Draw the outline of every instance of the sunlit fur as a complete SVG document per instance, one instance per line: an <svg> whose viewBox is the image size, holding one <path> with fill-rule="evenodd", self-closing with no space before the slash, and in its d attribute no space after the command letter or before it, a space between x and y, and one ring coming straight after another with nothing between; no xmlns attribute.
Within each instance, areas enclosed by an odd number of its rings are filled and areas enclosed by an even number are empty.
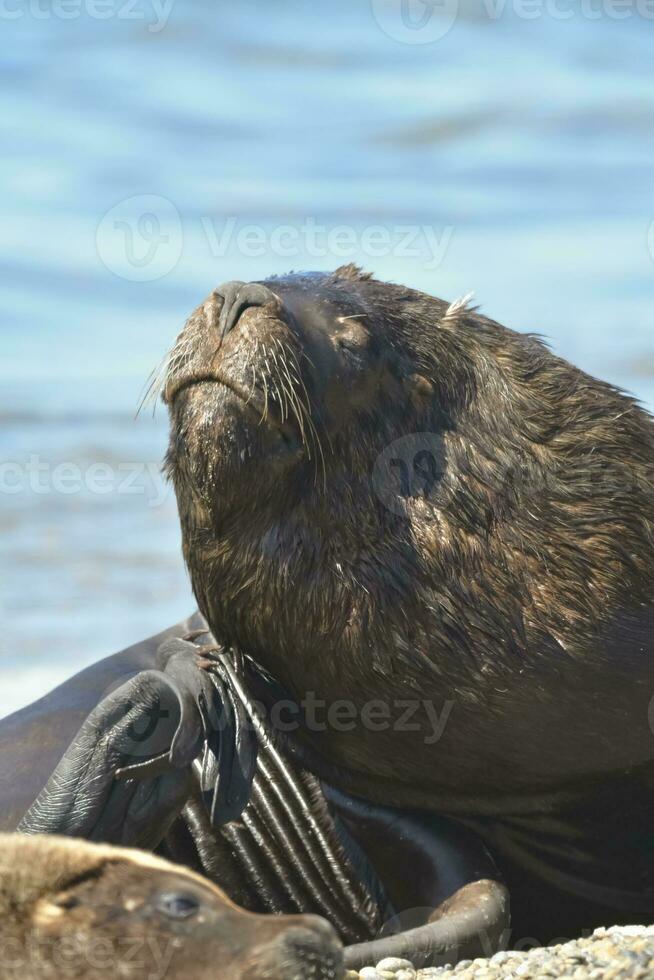
<svg viewBox="0 0 654 980"><path fill-rule="evenodd" d="M296 697L313 690L325 699L347 698L359 707L371 699L412 698L454 708L437 746L425 747L418 732L331 731L308 736L325 759L356 774L361 792L384 802L402 786L402 801L460 812L493 812L536 791L557 791L566 781L636 765L653 754L646 709L654 689L654 428L651 417L631 398L553 355L538 338L506 329L463 304L456 306L402 286L382 283L349 266L332 274L295 275L266 281L279 303L246 311L222 347L212 327L220 300L214 295L192 315L170 358L166 388L170 392L186 372L199 376L212 365L236 374L261 407L255 412L221 383L200 382L173 397L168 468L179 503L185 554L198 602L219 641L241 648L268 669ZM375 491L372 476L378 455L401 436L428 431L442 440L442 474L429 495L408 496L399 512L388 508ZM337 333L354 325L347 345L341 348ZM421 709L415 718L424 732L428 722Z"/></svg>

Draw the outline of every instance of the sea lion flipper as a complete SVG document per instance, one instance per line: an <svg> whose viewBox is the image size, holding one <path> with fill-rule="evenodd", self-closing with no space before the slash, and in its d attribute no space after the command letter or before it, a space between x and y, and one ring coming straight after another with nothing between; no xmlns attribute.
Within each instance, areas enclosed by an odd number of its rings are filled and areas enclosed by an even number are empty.
<svg viewBox="0 0 654 980"><path fill-rule="evenodd" d="M211 683L213 691L212 704L217 720L215 726L207 733L200 777L200 785L207 812L211 815L214 804L215 790L221 779L221 745L222 747L222 764L225 765L226 740L231 738L232 727L230 723L230 715L225 709L225 694L222 682L219 677L211 676Z"/></svg>
<svg viewBox="0 0 654 980"><path fill-rule="evenodd" d="M235 734L235 764L231 792L231 799L235 807L240 800L242 810L249 800L257 765L258 751L258 738L250 718L237 693L233 691L233 698L238 707L238 716L239 720Z"/></svg>
<svg viewBox="0 0 654 980"><path fill-rule="evenodd" d="M168 763L165 775L147 765L168 753L173 735L178 727L180 708L173 687L160 671L146 670L134 676L102 700L85 721L44 788L20 822L18 830L26 834L53 833L126 844L141 844L138 834L133 840L126 828L147 825L148 843L159 834L163 835L171 819L182 805L187 794L190 775L189 771L171 769ZM130 775L129 770L141 768L151 781L166 779L165 806L160 802L143 817L145 795ZM123 779L115 779L117 771L122 771ZM141 817L135 822L137 810Z"/></svg>
<svg viewBox="0 0 654 980"><path fill-rule="evenodd" d="M246 731L244 709L231 689L199 667L198 648L185 640L171 639L160 646L155 663L162 668L141 671L103 699L84 722L47 784L18 827L25 833L54 833L124 844L140 844L155 846L173 817L184 804L191 776L191 767L205 745L205 774L203 780L208 810L215 825L237 818L247 804L256 760L256 739Z"/></svg>
<svg viewBox="0 0 654 980"><path fill-rule="evenodd" d="M258 752L258 743L256 735L245 707L239 696L229 681L225 685L227 695L230 700L234 716L234 750L230 782L226 794L227 807L240 815L250 798L251 787L255 772Z"/></svg>
<svg viewBox="0 0 654 980"><path fill-rule="evenodd" d="M198 756L203 742L215 728L214 691L210 680L205 672L198 667L198 649L190 642L180 639L170 639L161 646L158 652L158 659L165 665L164 672L167 678L176 690L180 709L180 720L170 748L170 763L175 768L187 766Z"/></svg>
<svg viewBox="0 0 654 980"><path fill-rule="evenodd" d="M214 675L212 679L220 693L221 705L221 716L220 737L217 756L216 777L211 796L210 804L208 808L212 825L217 826L238 818L242 811L243 807L233 814L230 806L231 788L235 756L236 722L233 699L229 695L228 686L223 683L222 679Z"/></svg>
<svg viewBox="0 0 654 980"><path fill-rule="evenodd" d="M497 880L481 880L462 887L430 916L426 924L395 934L347 947L345 953L346 967L351 970L362 969L366 964L388 958L410 958L415 967L441 965L445 963L485 956L497 950L510 933L509 897L506 887Z"/></svg>
<svg viewBox="0 0 654 980"><path fill-rule="evenodd" d="M200 744L204 739L204 752L201 765L200 784L205 806L214 828L238 819L249 802L258 756L258 739L246 705L234 681L228 653L213 642L197 647L186 639L170 639L163 644L157 655L168 678L179 685L180 723L171 748L170 760L172 765L184 765L197 758ZM202 735L197 726L199 721L202 725Z"/></svg>
<svg viewBox="0 0 654 980"><path fill-rule="evenodd" d="M208 739L202 770L201 787L212 825L218 826L239 818L249 801L258 755L258 741L244 705L233 687L228 674L219 660L211 672L211 681L215 689L220 712L219 735L214 734Z"/></svg>

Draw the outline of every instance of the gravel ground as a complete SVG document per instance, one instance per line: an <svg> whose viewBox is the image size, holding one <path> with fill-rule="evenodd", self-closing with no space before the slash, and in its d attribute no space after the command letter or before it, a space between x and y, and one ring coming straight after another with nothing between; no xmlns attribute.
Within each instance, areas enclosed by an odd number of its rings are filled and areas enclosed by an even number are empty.
<svg viewBox="0 0 654 980"><path fill-rule="evenodd" d="M367 967L359 973L348 973L348 978L364 980L449 980L492 980L496 978L565 977L574 980L611 980L654 978L654 927L633 926L599 929L590 937L547 948L538 948L525 952L502 951L489 959L464 960L454 968L429 968L416 971L407 960L385 959L375 967Z"/></svg>

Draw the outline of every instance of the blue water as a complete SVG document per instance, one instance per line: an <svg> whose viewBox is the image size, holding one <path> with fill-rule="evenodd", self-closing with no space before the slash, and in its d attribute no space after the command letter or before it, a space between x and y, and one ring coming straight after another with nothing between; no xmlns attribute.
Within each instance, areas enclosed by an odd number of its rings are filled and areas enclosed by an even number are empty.
<svg viewBox="0 0 654 980"><path fill-rule="evenodd" d="M544 0L540 16L526 20L517 3L443 1L426 29L444 34L431 43L418 43L417 18L428 9L413 0L414 27L401 22L398 0L336 0L320 5L285 0L176 1L162 19L153 0L110 0L108 19L98 19L92 0L62 6L42 0L4 4L1 29L0 89L2 221L0 225L0 417L2 476L0 523L2 628L0 643L0 714L32 699L72 671L187 614L194 604L180 555L174 500L156 475L166 438L165 412L133 418L143 384L195 304L218 282L301 268L330 268L354 258L377 273L452 299L472 290L485 312L515 328L543 332L560 353L654 405L654 230L654 23L629 7L623 20L612 16L609 0L562 20ZM104 490L99 491L97 463L106 464ZM387 243L370 245L374 226ZM414 245L407 248L405 228L414 228ZM311 242L307 222L323 237Z"/></svg>

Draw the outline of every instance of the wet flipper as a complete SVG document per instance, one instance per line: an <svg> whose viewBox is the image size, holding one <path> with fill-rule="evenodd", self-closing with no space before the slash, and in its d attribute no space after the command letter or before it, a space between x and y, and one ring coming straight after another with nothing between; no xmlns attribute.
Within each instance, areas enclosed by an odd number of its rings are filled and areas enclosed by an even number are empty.
<svg viewBox="0 0 654 980"><path fill-rule="evenodd" d="M137 674L105 697L87 718L43 789L18 825L19 832L59 834L128 845L151 846L152 840L164 835L170 822L184 805L188 791L190 768L172 768L169 761L170 747L180 724L182 715L175 685L161 671L149 670ZM129 772L138 771L140 781L146 779L156 782L155 791L146 796ZM115 778L120 771L122 779Z"/></svg>
<svg viewBox="0 0 654 980"><path fill-rule="evenodd" d="M156 847L188 799L192 765L206 743L205 757L216 759L212 797L213 818L217 820L235 819L248 801L257 748L244 732L242 704L236 710L233 690L217 686L207 672L199 668L197 647L181 639L166 640L157 653L157 663L163 669L142 671L108 694L89 715L45 786L18 826L22 833L54 833L134 846ZM210 789L210 764L207 768L207 793Z"/></svg>
<svg viewBox="0 0 654 980"><path fill-rule="evenodd" d="M210 670L210 677L217 693L217 703L221 706L217 753L215 747L216 737L207 740L203 765L201 785L203 795L212 825L216 827L239 818L250 800L258 753L258 742L255 730L248 710L234 687L227 665L220 656Z"/></svg>
<svg viewBox="0 0 654 980"><path fill-rule="evenodd" d="M169 639L158 649L157 660L161 667L161 681L169 687L172 695L176 698L179 720L168 749L162 753L147 760L141 760L121 768L117 774L118 778L147 778L171 768L176 769L188 768L200 752L204 741L212 728L212 721L214 690L206 673L199 668L197 661L197 651L193 644L180 639Z"/></svg>
<svg viewBox="0 0 654 980"><path fill-rule="evenodd" d="M417 968L441 966L475 958L491 956L501 948L510 934L509 896L506 887L497 880L480 880L464 886L432 913L424 925L363 943L345 947L345 962L348 969L357 970L386 958L409 959Z"/></svg>

